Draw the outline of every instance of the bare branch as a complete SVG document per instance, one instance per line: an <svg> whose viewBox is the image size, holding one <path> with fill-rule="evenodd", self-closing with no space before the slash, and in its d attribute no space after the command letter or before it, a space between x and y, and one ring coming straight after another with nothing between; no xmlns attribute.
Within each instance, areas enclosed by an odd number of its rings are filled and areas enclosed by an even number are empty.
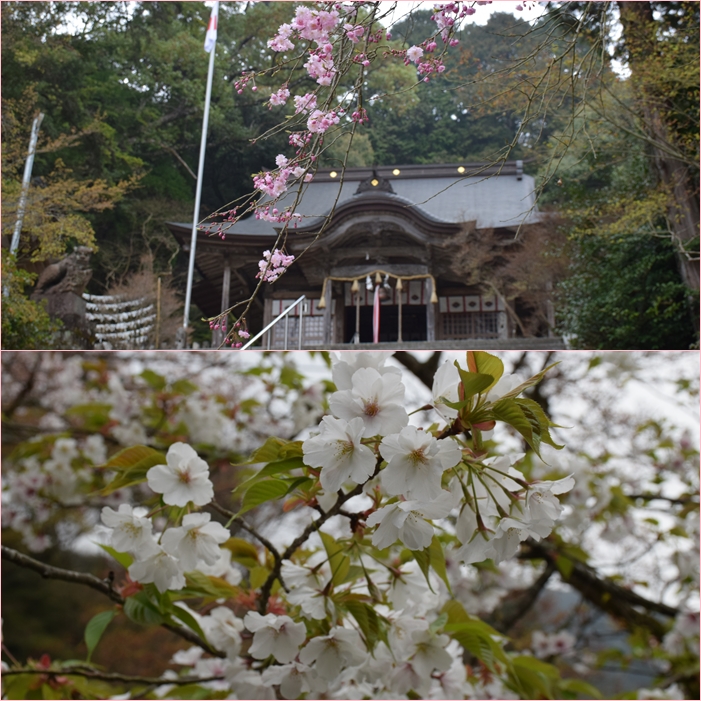
<svg viewBox="0 0 701 701"><path fill-rule="evenodd" d="M117 604L123 605L126 599L113 588L111 581L105 581L91 574L57 568L38 561L13 549L2 545L2 558L21 566L38 572L44 578L61 580L84 585L95 589L108 597ZM188 629L169 623L163 623L162 626L170 631L207 651L211 655L222 658L226 656L224 653L214 648L196 634Z"/></svg>
<svg viewBox="0 0 701 701"><path fill-rule="evenodd" d="M201 677L184 677L173 679L127 675L119 673L104 672L90 667L73 666L58 670L54 669L16 668L2 671L2 676L6 677L24 674L55 676L78 676L105 681L117 681L127 683L137 683L159 685L167 684L172 685L183 685L195 683L202 683L221 680L226 677L221 676Z"/></svg>

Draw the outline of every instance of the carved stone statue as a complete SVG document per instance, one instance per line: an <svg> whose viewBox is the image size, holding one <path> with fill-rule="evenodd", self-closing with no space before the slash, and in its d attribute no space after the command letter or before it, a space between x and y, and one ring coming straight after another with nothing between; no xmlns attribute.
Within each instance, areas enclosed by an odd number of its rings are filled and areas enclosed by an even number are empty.
<svg viewBox="0 0 701 701"><path fill-rule="evenodd" d="M47 310L50 315L61 320L65 327L63 343L72 348L92 348L92 333L86 320L86 302L81 296L93 273L89 264L92 248L78 245L70 255L54 264L49 265L40 275L31 299L37 301L45 300Z"/></svg>
<svg viewBox="0 0 701 701"><path fill-rule="evenodd" d="M40 274L34 291L30 297L34 300L39 300L50 296L71 293L80 296L93 275L89 263L92 249L85 246L77 246L71 254L56 263L50 265Z"/></svg>

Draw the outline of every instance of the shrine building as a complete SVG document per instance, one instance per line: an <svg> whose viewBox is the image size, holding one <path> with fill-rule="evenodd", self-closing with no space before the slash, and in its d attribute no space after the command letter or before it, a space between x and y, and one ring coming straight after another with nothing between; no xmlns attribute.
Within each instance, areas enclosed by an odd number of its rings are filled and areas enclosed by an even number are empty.
<svg viewBox="0 0 701 701"><path fill-rule="evenodd" d="M258 332L303 294L309 300L302 315L302 347L312 349L374 342L411 347L422 341L440 347L462 347L467 339L492 339L492 347L529 347L528 341L515 345L508 340L523 337L524 319L536 315L539 320L529 338L550 336L553 323L552 307L537 309L468 281L455 262L456 247L465 231L505 248L522 245L518 234L539 223L542 216L535 207L534 178L523 173L522 161L510 161L498 166L476 163L348 168L344 173L322 168L305 187L295 212L303 215L296 229L291 226L283 249L296 257L294 263L275 283L263 283L246 319L250 332ZM274 249L280 226L251 216L223 227L224 238L204 231L198 232L192 300L210 318L237 302L249 298L259 281L256 276L263 251ZM286 324L278 323L262 338L262 348L297 348L300 315L298 306ZM190 252L191 223L167 224L184 252ZM289 193L276 206L281 210L294 202L295 193Z"/></svg>

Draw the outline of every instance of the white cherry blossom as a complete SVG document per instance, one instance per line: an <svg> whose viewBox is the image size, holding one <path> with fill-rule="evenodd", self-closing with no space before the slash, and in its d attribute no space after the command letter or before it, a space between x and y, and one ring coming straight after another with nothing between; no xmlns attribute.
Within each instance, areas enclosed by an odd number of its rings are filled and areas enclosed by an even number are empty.
<svg viewBox="0 0 701 701"><path fill-rule="evenodd" d="M374 368L361 368L352 375L352 389L338 391L329 397L329 407L334 415L349 421L358 416L363 420L365 429L362 437L370 437L378 435L388 435L399 431L408 424L408 417L404 404L404 386L401 381L401 375L390 373L382 375Z"/></svg>
<svg viewBox="0 0 701 701"><path fill-rule="evenodd" d="M128 569L129 574L132 579L141 583L154 583L161 594L167 590L181 590L185 585L184 573L178 561L159 546L158 552L142 560L134 562Z"/></svg>
<svg viewBox="0 0 701 701"><path fill-rule="evenodd" d="M208 565L214 565L220 559L220 550L219 545L229 539L230 535L229 531L217 522L211 522L211 516L207 513L195 513L184 516L182 526L166 530L161 539L162 545L166 552L178 558L185 572L196 569L200 561L204 561Z"/></svg>
<svg viewBox="0 0 701 701"><path fill-rule="evenodd" d="M316 637L311 640L300 653L300 661L308 665L316 662L315 669L322 678L328 680L334 679L344 667L354 666L364 661L366 654L362 652L363 646L360 637L356 631L340 627L335 627L330 630L329 635Z"/></svg>
<svg viewBox="0 0 701 701"><path fill-rule="evenodd" d="M449 361L445 361L438 369L434 376L432 388L433 405L435 409L444 420L449 421L453 421L457 416L457 410L447 406L445 402L457 403L459 400L458 389L460 382L460 376L457 367Z"/></svg>
<svg viewBox="0 0 701 701"><path fill-rule="evenodd" d="M524 380L516 374L507 374L509 373L503 375L491 389L486 393L486 402L495 402L523 383Z"/></svg>
<svg viewBox="0 0 701 701"><path fill-rule="evenodd" d="M314 690L317 676L316 671L307 665L292 661L290 664L282 665L273 665L264 670L262 676L263 683L269 685L279 685L281 694L285 699L295 699L299 697L302 692L308 693Z"/></svg>
<svg viewBox="0 0 701 701"><path fill-rule="evenodd" d="M321 468L320 481L324 491L337 492L348 480L358 484L365 482L373 473L376 463L375 455L371 449L360 443L365 427L363 420L357 417L347 421L329 416L325 416L320 425L321 433L306 440L303 444L304 460L308 466Z"/></svg>
<svg viewBox="0 0 701 701"><path fill-rule="evenodd" d="M131 506L127 504L121 504L116 512L109 507L103 507L101 514L102 523L112 529L110 534L112 546L119 552L136 552L141 559L157 552L159 548L152 533L152 524L149 518L135 516Z"/></svg>
<svg viewBox="0 0 701 701"><path fill-rule="evenodd" d="M428 500L438 497L441 492L441 478L444 471L458 464L462 456L461 451L455 441L449 438L439 441L425 431L421 431L413 426L406 426L397 434L385 437L380 444L380 454L389 462L381 474L382 487L391 495L403 495L409 498L421 498Z"/></svg>
<svg viewBox="0 0 701 701"><path fill-rule="evenodd" d="M389 373L401 376L401 369L391 366L385 366L385 362L391 357L391 353L380 351L368 351L364 352L345 352L341 354L336 354L333 360L332 371L332 377L337 390L349 390L353 388L352 377L355 372L362 368L372 368L382 375Z"/></svg>
<svg viewBox="0 0 701 701"><path fill-rule="evenodd" d="M286 664L292 661L297 655L300 646L306 638L306 629L304 623L297 623L287 616L277 616L273 614L262 615L256 612L249 611L244 618L244 624L247 629L255 634L249 652L255 659L265 659L271 655L280 663Z"/></svg>
<svg viewBox="0 0 701 701"><path fill-rule="evenodd" d="M411 660L414 670L424 677L429 678L434 669L441 671L448 671L454 659L445 649L451 639L446 635L433 633L429 630L417 630L412 633L412 642L414 650Z"/></svg>
<svg viewBox="0 0 701 701"><path fill-rule="evenodd" d="M244 627L242 619L238 618L231 609L224 606L220 606L211 610L209 615L201 618L200 623L209 640L216 648L226 652L227 656L234 658L239 653L241 642L240 633Z"/></svg>
<svg viewBox="0 0 701 701"><path fill-rule="evenodd" d="M196 505L201 506L208 504L213 498L213 486L209 478L209 469L207 463L199 457L194 449L187 444L178 442L171 445L166 456L166 465L158 465L151 468L147 473L148 486L154 491L163 495L163 500L167 505L184 506L191 501Z"/></svg>
<svg viewBox="0 0 701 701"><path fill-rule="evenodd" d="M413 500L394 503L381 508L370 515L366 522L369 526L380 524L372 538L373 545L380 549L387 548L399 539L410 549L415 550L423 549L430 545L434 532L433 526L425 519L442 518L448 515L455 504L455 500L452 494L442 489L440 496L432 501Z"/></svg>

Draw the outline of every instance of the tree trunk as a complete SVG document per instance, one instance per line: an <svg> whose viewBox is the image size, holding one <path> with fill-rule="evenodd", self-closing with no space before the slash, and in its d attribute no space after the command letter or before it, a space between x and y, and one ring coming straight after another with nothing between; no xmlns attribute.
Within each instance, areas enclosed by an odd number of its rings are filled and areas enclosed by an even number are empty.
<svg viewBox="0 0 701 701"><path fill-rule="evenodd" d="M670 228L675 241L682 280L691 290L699 290L698 244L694 244L699 235L699 202L697 189L689 175L689 164L672 154L678 150L674 133L665 116L665 97L657 86L651 84L647 77L649 70L644 69L644 62L657 54L660 48L656 36L657 25L649 2L617 2L623 29L623 37L628 54L632 80L635 87L644 128L651 141L653 160L658 177L669 193L669 202L667 214ZM692 312L697 335L699 330L698 312Z"/></svg>

